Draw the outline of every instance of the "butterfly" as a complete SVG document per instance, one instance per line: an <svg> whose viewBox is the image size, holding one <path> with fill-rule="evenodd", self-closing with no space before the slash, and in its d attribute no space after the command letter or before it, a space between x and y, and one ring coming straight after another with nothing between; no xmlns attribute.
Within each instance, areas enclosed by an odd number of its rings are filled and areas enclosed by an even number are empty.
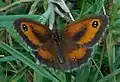
<svg viewBox="0 0 120 82"><path fill-rule="evenodd" d="M108 23L108 17L105 15L101 15L97 16L91 17L81 20L82 21L74 21L67 25L63 31L59 30L50 30L47 26L43 25L36 21L31 19L25 18L20 18L14 21L14 26L17 31L25 42L33 49L33 54L35 54L35 56L41 63L53 68L56 69L65 71L66 70L71 70L77 68L78 68L83 64L91 57L91 53L93 49L93 46L98 42L100 38L103 34Z"/></svg>

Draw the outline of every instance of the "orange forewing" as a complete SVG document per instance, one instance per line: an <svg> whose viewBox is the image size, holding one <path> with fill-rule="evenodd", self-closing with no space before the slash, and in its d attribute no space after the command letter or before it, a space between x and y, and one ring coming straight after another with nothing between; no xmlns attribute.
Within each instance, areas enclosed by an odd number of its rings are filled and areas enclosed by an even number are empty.
<svg viewBox="0 0 120 82"><path fill-rule="evenodd" d="M88 47L91 47L98 42L98 41L105 30L105 28L108 23L108 19L106 15L100 15L102 16L98 16L85 19L81 21L77 21L76 23L76 21L68 25L65 30L65 35L68 35L66 36L74 40L79 44L88 45ZM96 23L96 27L94 27L94 26ZM95 24L93 24L94 22Z"/></svg>
<svg viewBox="0 0 120 82"><path fill-rule="evenodd" d="M30 20L26 18L19 18L21 19L17 19L14 23L15 28L16 27L15 29L19 32L23 39L29 46L33 48L37 48L44 43L50 38L51 38L51 34L50 33L51 31L45 26L36 21ZM27 31L24 30L27 29Z"/></svg>

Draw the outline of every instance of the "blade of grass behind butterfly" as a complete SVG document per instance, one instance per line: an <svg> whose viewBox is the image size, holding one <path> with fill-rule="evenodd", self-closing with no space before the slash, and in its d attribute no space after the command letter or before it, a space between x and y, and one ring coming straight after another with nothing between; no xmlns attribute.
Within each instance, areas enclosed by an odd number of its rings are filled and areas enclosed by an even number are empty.
<svg viewBox="0 0 120 82"><path fill-rule="evenodd" d="M25 17L26 18L37 19L41 16L39 15L3 15L1 16L0 17L0 21L13 21L19 18L21 18Z"/></svg>
<svg viewBox="0 0 120 82"><path fill-rule="evenodd" d="M0 8L1 8L7 5L8 4L2 1L0 1Z"/></svg>
<svg viewBox="0 0 120 82"><path fill-rule="evenodd" d="M97 0L96 3L96 9L95 14L99 14L102 9L102 8L104 4L104 0Z"/></svg>
<svg viewBox="0 0 120 82"><path fill-rule="evenodd" d="M86 16L84 17L89 16L90 12L92 12L94 14L99 14L102 8L102 6L104 3L104 1L103 0L99 0L92 3L91 4L87 3L88 2L84 0L82 1L83 5L82 3L80 14L78 18L76 19L81 19L79 18ZM87 5L87 6L83 6L86 5ZM88 8L86 7L88 6ZM94 5L93 6L93 4L94 4ZM96 12L93 12L94 11Z"/></svg>
<svg viewBox="0 0 120 82"><path fill-rule="evenodd" d="M110 33L109 33L106 40L107 46L107 51L109 64L110 72L112 72L116 70L115 67L114 62L115 64L115 47L113 39L113 35ZM111 82L116 82L116 76L114 76L114 79L111 79Z"/></svg>
<svg viewBox="0 0 120 82"><path fill-rule="evenodd" d="M114 37L112 33L113 31L113 27L115 23L116 15L118 12L117 8L118 10L117 5L119 7L117 4L119 3L115 4L114 4L110 13L111 14L110 18L111 16L110 20L111 18L110 25L110 26L108 30L109 33L108 34L106 41L107 45L106 43L107 47L107 50L109 62L109 67L111 70L111 71L112 73L107 76L106 77L101 79L100 82L103 82L101 81L106 82L106 80L109 80L109 82L112 82L110 81L114 82L118 82L115 75L117 75L113 73L115 72L112 72L112 71L116 71L115 65L114 64L116 59L114 58L116 58L115 55L116 57L115 52L115 47L113 37ZM116 73L119 72L118 70Z"/></svg>
<svg viewBox="0 0 120 82"><path fill-rule="evenodd" d="M1 16L0 17L0 27L4 27L11 28L13 25L13 21L19 18L21 18L25 17L26 18L37 19L41 16L39 15L9 15L5 16L7 15L3 15Z"/></svg>
<svg viewBox="0 0 120 82"><path fill-rule="evenodd" d="M118 12L117 8L118 9L117 7L119 7L118 4L119 3L112 5L115 7L112 7L112 9L110 13L111 14L110 18L111 16L110 20L111 18L110 24L110 28L109 26L108 32L109 32L106 40L107 50L108 57L109 61L109 67L111 70L111 72L116 70L116 68L115 64L114 64L116 59L114 58L116 58L115 55L116 57L115 52L115 47L113 37L114 37L113 34L113 27L115 23L116 15ZM116 76L114 76L114 77L109 80L109 81L113 82L117 82Z"/></svg>
<svg viewBox="0 0 120 82"><path fill-rule="evenodd" d="M53 5L51 4L49 4L48 8L45 13L40 16L42 17L39 17L38 21L41 21L41 24L46 24L46 23L48 20L52 10Z"/></svg>
<svg viewBox="0 0 120 82"><path fill-rule="evenodd" d="M28 72L29 67L25 65L21 70L20 70L13 76L12 77L10 80L10 82L16 82L20 81L21 77L22 79L24 75L25 78L26 74L27 70ZM25 82L25 81L24 80L24 82Z"/></svg>
<svg viewBox="0 0 120 82"><path fill-rule="evenodd" d="M104 0L98 0L96 1L91 1L91 3L87 2L90 4L89 8L86 8L88 9L84 11L83 15L85 15L85 16L90 14L91 11L93 14L99 14L102 8L103 3L104 5ZM94 12L93 13L93 11L94 11Z"/></svg>
<svg viewBox="0 0 120 82"><path fill-rule="evenodd" d="M110 14L110 19L111 19L110 23L109 32L113 33L112 34L112 35L116 35L114 34L116 33L120 34L119 29L119 25L117 28L117 24L119 20L118 19L120 19L119 17L120 17L119 11L118 13L120 6L120 2L119 0L117 4L117 0L116 3L113 4L112 7ZM119 61L118 61L120 56L116 54L113 56L116 56L115 59L116 57L115 62L115 67L117 70L118 65L120 64ZM116 39L118 37L119 39L120 36L117 35ZM119 49L118 52L116 49L116 53L119 53ZM114 37L115 36L113 36L113 37ZM115 41L115 40L114 39L114 41ZM119 44L118 43L118 45L119 45ZM114 47L115 49L115 46ZM119 16L118 16L118 15L119 15Z"/></svg>
<svg viewBox="0 0 120 82"><path fill-rule="evenodd" d="M34 75L33 80L34 78L33 82L53 82L51 80L40 75L39 73L35 72L34 71Z"/></svg>
<svg viewBox="0 0 120 82"><path fill-rule="evenodd" d="M75 81L76 82L88 82L89 73L90 73L91 64L89 63L86 64L82 66L81 67L77 72L76 74Z"/></svg>
<svg viewBox="0 0 120 82"><path fill-rule="evenodd" d="M59 71L55 72L54 70L54 72L52 71L54 75L56 75L60 80L62 82L69 82L67 78L65 76L65 72ZM55 82L54 80L53 82ZM56 74L54 74L54 73L55 73Z"/></svg>
<svg viewBox="0 0 120 82"><path fill-rule="evenodd" d="M5 74L3 69L0 69L0 81L3 82L7 82L7 76Z"/></svg>
<svg viewBox="0 0 120 82"><path fill-rule="evenodd" d="M0 58L0 62L13 61L17 60L18 59L13 56L6 56L8 57L4 56L6 57Z"/></svg>
<svg viewBox="0 0 120 82"><path fill-rule="evenodd" d="M102 8L98 7L102 5L99 3L100 2L102 1L100 0L101 1L97 0L99 1L92 0L94 1L90 0L92 1L86 1L86 4L84 4L89 6L85 9L87 10L84 10L83 15L84 16L86 16L90 14L99 14L101 9ZM98 2L99 4L98 6ZM86 7L85 5L84 7ZM99 9L99 10L98 11L98 9Z"/></svg>
<svg viewBox="0 0 120 82"><path fill-rule="evenodd" d="M100 55L99 62L98 66L97 64L94 59L93 61L95 65L95 69L97 69L97 70L94 74L93 82L96 82L98 78L104 77L100 69L101 69L101 67L102 63L105 50L105 41L103 44L103 47L101 47L98 45L94 46L94 51L93 49L94 53L94 56L95 54L97 58L97 55Z"/></svg>
<svg viewBox="0 0 120 82"><path fill-rule="evenodd" d="M86 0L82 0L82 4L81 4L82 6L81 6L81 10L78 18L81 18L82 14L83 14L84 6L85 6L85 2L86 2ZM80 3L81 3L81 2Z"/></svg>
<svg viewBox="0 0 120 82"><path fill-rule="evenodd" d="M108 31L108 35L106 41L107 45L106 43L107 47L107 49L109 64L110 70L111 72L116 70L116 69L115 66L116 68L115 63L116 58L115 51L115 47L114 43L115 43L113 38L114 36L113 35L113 31L116 17L117 12L118 14L118 9L120 6L120 4L116 3L117 4L113 4L110 12L110 17L111 21L110 19L110 25ZM110 80L116 82L116 77L115 75L114 79Z"/></svg>
<svg viewBox="0 0 120 82"><path fill-rule="evenodd" d="M36 2L35 0L33 4L32 4L30 9L28 15L31 15L36 12L37 8L37 4L38 5L40 1L43 1L41 0L36 0ZM41 3L40 5L42 5Z"/></svg>
<svg viewBox="0 0 120 82"><path fill-rule="evenodd" d="M120 64L120 45L116 45L115 49L116 53L116 57L115 64L115 68L118 68Z"/></svg>
<svg viewBox="0 0 120 82"><path fill-rule="evenodd" d="M19 59L24 63L30 67L35 71L39 73L41 75L49 79L53 80L57 82L59 82L59 79L54 76L41 67L39 66L35 63L29 59L21 53L17 51L8 45L3 42L0 41L0 47L4 49L14 56Z"/></svg>
<svg viewBox="0 0 120 82"><path fill-rule="evenodd" d="M83 16L85 16L89 14L91 12L89 11L93 11L91 10L95 7L91 6L87 9L85 9L87 10L83 12Z"/></svg>
<svg viewBox="0 0 120 82"><path fill-rule="evenodd" d="M66 77L66 81L64 82L72 82L73 78L72 80L72 73L71 72L67 72L65 73Z"/></svg>
<svg viewBox="0 0 120 82"><path fill-rule="evenodd" d="M120 54L119 56L120 52L120 44L119 46L120 40L120 27L119 29L120 22L120 18L117 17L119 16L115 17L118 18L115 22L115 26L113 27L116 27L112 30L114 30L113 35L115 36L114 39L116 44L115 47L115 52L116 50L115 54L116 56L115 63L115 68L117 69L119 67L120 63ZM119 13L119 15L120 15L120 14Z"/></svg>
<svg viewBox="0 0 120 82"><path fill-rule="evenodd" d="M2 8L0 8L0 11L4 11L7 10L12 7L20 4L23 2L33 2L35 0L19 0L21 1L16 1Z"/></svg>
<svg viewBox="0 0 120 82"><path fill-rule="evenodd" d="M48 72L52 74L52 75L57 77L58 79L59 77L60 82L70 82L68 81L67 81L66 77L65 72L63 72L59 70L51 69L52 68L48 69ZM56 81L51 81L54 82Z"/></svg>
<svg viewBox="0 0 120 82"><path fill-rule="evenodd" d="M118 74L120 74L120 68L118 69L113 72L102 78L98 81L96 82L110 82L112 78ZM113 82L114 82L114 81L113 80ZM118 81L117 80L117 82L118 82Z"/></svg>
<svg viewBox="0 0 120 82"><path fill-rule="evenodd" d="M47 10L48 6L48 0L44 0L43 2L43 6L44 10Z"/></svg>

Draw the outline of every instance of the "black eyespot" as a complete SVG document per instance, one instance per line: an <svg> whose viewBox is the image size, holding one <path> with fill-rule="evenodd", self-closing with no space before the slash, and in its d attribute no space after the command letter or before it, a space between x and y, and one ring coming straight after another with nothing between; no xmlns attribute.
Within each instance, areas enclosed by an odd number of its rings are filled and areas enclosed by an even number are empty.
<svg viewBox="0 0 120 82"><path fill-rule="evenodd" d="M27 25L23 24L22 27L24 31L28 31L28 29Z"/></svg>
<svg viewBox="0 0 120 82"><path fill-rule="evenodd" d="M92 27L96 28L98 25L98 21L93 21L92 26Z"/></svg>

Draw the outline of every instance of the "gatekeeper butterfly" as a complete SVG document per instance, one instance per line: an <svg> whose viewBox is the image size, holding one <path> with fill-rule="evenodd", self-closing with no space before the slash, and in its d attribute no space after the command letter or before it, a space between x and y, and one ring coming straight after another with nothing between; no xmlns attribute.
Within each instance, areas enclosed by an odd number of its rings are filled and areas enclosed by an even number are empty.
<svg viewBox="0 0 120 82"><path fill-rule="evenodd" d="M85 63L91 55L91 54L93 47L98 41L105 30L105 26L106 27L108 23L108 19L106 15L102 15L98 16L90 17L80 21L75 21L67 25L63 31L59 30L50 30L47 26L43 25L38 22L31 19L26 18L22 18L15 20L14 25L15 29L19 32L20 35L27 44L33 49L33 53L34 53L37 59L39 59L40 62L46 65L55 69L64 70L71 70L73 69L81 66L81 64Z"/></svg>

